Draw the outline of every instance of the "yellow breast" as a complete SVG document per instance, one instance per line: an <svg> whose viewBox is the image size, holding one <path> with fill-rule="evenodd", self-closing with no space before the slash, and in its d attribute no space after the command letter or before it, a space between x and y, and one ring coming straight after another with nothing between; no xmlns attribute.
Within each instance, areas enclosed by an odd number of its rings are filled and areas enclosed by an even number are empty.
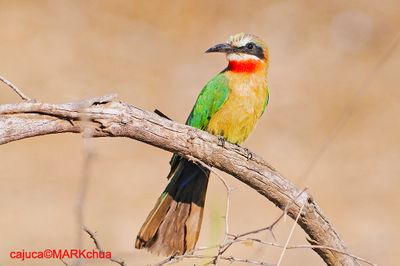
<svg viewBox="0 0 400 266"><path fill-rule="evenodd" d="M232 143L241 143L246 139L254 128L256 123L262 114L266 101L268 92L266 78L266 71L260 71L252 74L242 73L234 73L227 71L225 73L229 81L230 92L226 101L216 113L214 114L209 123L207 129L211 134L223 136L226 140Z"/></svg>

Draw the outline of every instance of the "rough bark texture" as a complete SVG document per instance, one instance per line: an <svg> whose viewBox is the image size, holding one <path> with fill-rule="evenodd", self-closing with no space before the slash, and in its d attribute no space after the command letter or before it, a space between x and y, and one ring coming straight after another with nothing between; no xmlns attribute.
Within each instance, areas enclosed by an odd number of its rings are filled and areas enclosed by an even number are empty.
<svg viewBox="0 0 400 266"><path fill-rule="evenodd" d="M111 101L115 97L111 95L74 103L60 104L34 103L28 102L0 105L0 145L21 139L42 135L69 132L78 133L82 132L87 137L128 137L182 155L196 158L211 166L230 174L249 186L272 202L281 209L287 208L287 212L290 217L295 219L302 205L305 205L299 219L298 223L307 234L312 244L328 246L344 252L348 252L345 245L319 207L310 195L295 186L261 158L254 154L251 159L247 159L247 151L243 148L226 142L223 148L220 144L217 137L200 130L168 120L154 113L143 110L123 102ZM314 249L328 265L359 265L356 260L344 254L326 249Z"/></svg>

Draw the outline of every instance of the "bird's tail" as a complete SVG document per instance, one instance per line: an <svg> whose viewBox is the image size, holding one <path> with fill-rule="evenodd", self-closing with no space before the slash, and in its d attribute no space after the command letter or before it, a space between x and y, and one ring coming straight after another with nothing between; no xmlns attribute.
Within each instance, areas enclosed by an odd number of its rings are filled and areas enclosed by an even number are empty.
<svg viewBox="0 0 400 266"><path fill-rule="evenodd" d="M139 249L147 248L150 252L167 256L175 254L180 255L194 248L199 236L202 220L205 198L208 182L209 174L209 170L185 159L180 159L179 164L174 168L170 174L172 178L165 190L157 201L153 209L142 226L139 232L136 240L135 247Z"/></svg>

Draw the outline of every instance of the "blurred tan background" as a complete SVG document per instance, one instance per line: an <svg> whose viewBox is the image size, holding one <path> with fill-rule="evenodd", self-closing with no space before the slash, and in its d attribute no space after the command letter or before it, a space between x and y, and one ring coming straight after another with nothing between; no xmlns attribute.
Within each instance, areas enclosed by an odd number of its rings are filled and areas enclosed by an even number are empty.
<svg viewBox="0 0 400 266"><path fill-rule="evenodd" d="M400 258L398 248L400 217L399 213L400 161L400 104L400 47L392 45L399 33L400 17L400 1L375 1L142 1L22 1L0 1L0 74L17 84L26 94L43 102L65 102L116 92L120 99L148 110L159 109L177 121L184 122L202 86L226 65L225 56L203 54L210 46L226 40L229 35L243 31L259 35L268 42L270 50L270 103L257 129L244 145L263 157L301 188L307 187L348 246L352 253L381 265L398 265ZM48 248L72 248L77 246L77 228L75 211L83 162L83 145L80 135L64 134L33 138L0 146L0 265L18 265L22 263L9 258L9 251L22 249L33 251ZM129 139L110 139L89 140L95 155L92 164L84 218L87 226L97 233L103 247L133 266L155 263L163 259L134 249L134 239L142 223L166 184L165 176L168 171L169 153ZM231 198L230 229L233 234L269 225L281 211L244 185L227 176L230 185L236 189ZM224 186L212 176L208 192L205 217L199 246L213 245L222 240L225 202ZM238 244L227 254L277 263L281 250L275 247L254 245L248 246ZM282 265L323 265L322 261L312 250L287 250ZM0 83L0 103L12 103L21 101L9 88ZM275 233L279 243L284 243L293 221L289 219L277 226ZM29 260L23 265L63 265L59 260ZM305 234L297 227L290 244L305 244ZM110 265L109 261L87 261L84 265ZM93 249L93 242L85 235L84 248ZM191 265L205 261L186 260L182 265ZM268 241L273 240L269 234L259 236Z"/></svg>

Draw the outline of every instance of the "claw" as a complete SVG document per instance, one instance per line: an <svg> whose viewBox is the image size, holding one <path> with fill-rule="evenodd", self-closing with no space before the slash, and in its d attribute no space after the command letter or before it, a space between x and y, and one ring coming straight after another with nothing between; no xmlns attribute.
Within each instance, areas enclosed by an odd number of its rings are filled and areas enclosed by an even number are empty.
<svg viewBox="0 0 400 266"><path fill-rule="evenodd" d="M245 152L246 152L246 156L247 160L251 160L253 158L253 154L248 148L244 148Z"/></svg>
<svg viewBox="0 0 400 266"><path fill-rule="evenodd" d="M222 136L218 136L218 145L224 147L225 147L225 143L226 141L224 137Z"/></svg>

